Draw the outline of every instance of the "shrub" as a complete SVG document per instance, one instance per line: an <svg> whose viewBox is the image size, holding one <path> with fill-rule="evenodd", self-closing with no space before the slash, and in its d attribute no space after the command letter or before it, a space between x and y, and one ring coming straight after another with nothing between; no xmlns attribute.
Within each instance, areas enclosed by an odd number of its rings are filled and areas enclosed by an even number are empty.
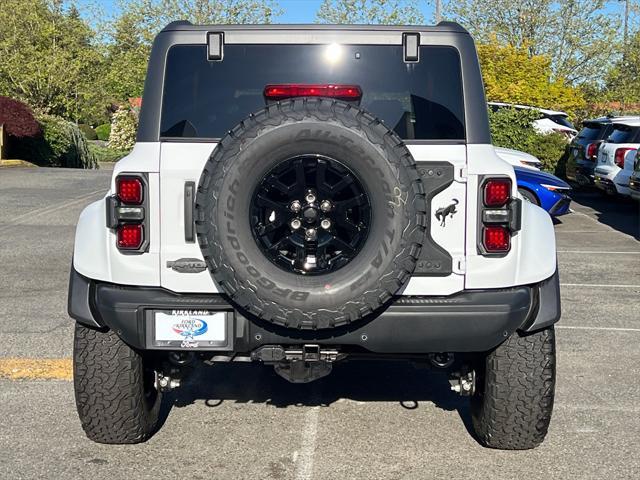
<svg viewBox="0 0 640 480"><path fill-rule="evenodd" d="M79 128L82 132L87 140L93 141L98 139L96 132L90 125L85 124L82 124L78 125Z"/></svg>
<svg viewBox="0 0 640 480"><path fill-rule="evenodd" d="M29 106L21 102L4 96L0 96L0 124L4 124L4 128L7 135L17 138L34 137L41 133L39 124L35 118L33 113Z"/></svg>
<svg viewBox="0 0 640 480"><path fill-rule="evenodd" d="M47 166L73 168L98 168L97 162L94 154L89 151L88 143L78 126L59 117L51 115L43 115L38 118L43 134L35 138L30 138L20 144L20 157L42 166Z"/></svg>
<svg viewBox="0 0 640 480"><path fill-rule="evenodd" d="M567 139L559 134L540 134L533 128L533 121L537 119L538 115L536 111L503 108L495 112L489 112L490 123L493 145L523 151L535 156L542 161L542 168L547 171L558 174L558 165L567 150Z"/></svg>
<svg viewBox="0 0 640 480"><path fill-rule="evenodd" d="M97 139L103 141L108 141L109 139L111 129L111 125L109 124L103 124L96 127L95 132L97 136Z"/></svg>
<svg viewBox="0 0 640 480"><path fill-rule="evenodd" d="M118 150L107 147L94 143L89 143L89 149L95 156L98 162L116 162L118 161L129 153L129 150Z"/></svg>
<svg viewBox="0 0 640 480"><path fill-rule="evenodd" d="M113 149L128 150L134 147L138 124L137 118L133 112L127 107L122 106L113 114L108 146Z"/></svg>

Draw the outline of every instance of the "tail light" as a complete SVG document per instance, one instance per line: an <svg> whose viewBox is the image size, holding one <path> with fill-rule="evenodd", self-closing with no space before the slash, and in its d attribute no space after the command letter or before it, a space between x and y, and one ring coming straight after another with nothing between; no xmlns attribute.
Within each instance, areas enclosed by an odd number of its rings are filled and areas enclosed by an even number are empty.
<svg viewBox="0 0 640 480"><path fill-rule="evenodd" d="M123 203L139 205L143 200L143 188L141 179L139 177L119 176L116 180L116 193L118 197Z"/></svg>
<svg viewBox="0 0 640 480"><path fill-rule="evenodd" d="M594 160L597 156L599 144L599 142L589 143L586 149L586 158L590 160Z"/></svg>
<svg viewBox="0 0 640 480"><path fill-rule="evenodd" d="M484 186L484 205L490 207L500 207L505 205L511 197L511 180L507 178L498 178L496 179L491 179L486 182Z"/></svg>
<svg viewBox="0 0 640 480"><path fill-rule="evenodd" d="M148 184L144 174L128 174L118 176L115 181L115 194L106 198L107 218L107 227L114 230L116 235L116 245L118 249L126 253L144 253L148 244L146 221L146 212L148 208L148 203L145 192Z"/></svg>
<svg viewBox="0 0 640 480"><path fill-rule="evenodd" d="M141 224L124 224L117 227L117 245L119 249L130 250L135 250L139 249L143 241L143 228Z"/></svg>
<svg viewBox="0 0 640 480"><path fill-rule="evenodd" d="M488 226L484 228L483 237L483 243L487 252L492 253L500 252L500 253L508 251L510 248L510 230L505 226Z"/></svg>
<svg viewBox="0 0 640 480"><path fill-rule="evenodd" d="M622 147L617 149L616 150L614 156L614 163L619 167L623 169L624 169L624 162L627 152L632 151L636 151L636 148Z"/></svg>
<svg viewBox="0 0 640 480"><path fill-rule="evenodd" d="M511 237L520 227L521 201L511 196L512 184L511 179L507 177L499 177L495 178L486 178L481 182L480 200L479 204L480 210L479 253L486 256L502 256L510 252L511 242Z"/></svg>
<svg viewBox="0 0 640 480"><path fill-rule="evenodd" d="M264 90L264 96L270 100L279 100L296 97L325 97L346 100L359 100L362 95L362 91L359 86L355 85L323 84L278 84L276 85L267 85Z"/></svg>

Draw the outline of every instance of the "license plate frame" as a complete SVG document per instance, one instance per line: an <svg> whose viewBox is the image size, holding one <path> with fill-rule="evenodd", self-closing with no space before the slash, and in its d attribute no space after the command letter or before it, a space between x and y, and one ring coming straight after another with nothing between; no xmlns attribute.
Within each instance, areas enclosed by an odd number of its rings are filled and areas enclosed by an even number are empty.
<svg viewBox="0 0 640 480"><path fill-rule="evenodd" d="M231 351L233 347L233 312L201 309L154 309L145 311L146 335L146 344L148 349L173 350L209 350L218 351L222 350Z"/></svg>

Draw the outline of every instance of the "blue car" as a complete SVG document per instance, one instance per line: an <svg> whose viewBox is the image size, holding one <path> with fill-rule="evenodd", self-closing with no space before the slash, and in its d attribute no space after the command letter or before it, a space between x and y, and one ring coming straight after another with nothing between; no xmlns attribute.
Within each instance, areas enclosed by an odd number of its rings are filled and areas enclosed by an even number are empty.
<svg viewBox="0 0 640 480"><path fill-rule="evenodd" d="M555 216L563 215L569 212L571 199L568 194L572 188L567 183L555 176L542 171L534 170L528 168L514 167L516 175L518 190L525 200L535 204L546 210L550 215Z"/></svg>

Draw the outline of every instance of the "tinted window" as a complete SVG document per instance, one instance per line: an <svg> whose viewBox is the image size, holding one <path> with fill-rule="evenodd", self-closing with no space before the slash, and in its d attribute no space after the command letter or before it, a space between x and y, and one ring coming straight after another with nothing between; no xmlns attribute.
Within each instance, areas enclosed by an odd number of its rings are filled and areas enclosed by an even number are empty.
<svg viewBox="0 0 640 480"><path fill-rule="evenodd" d="M634 139L635 135L637 131L637 127L632 127L621 125L616 125L614 129L610 136L607 138L607 142L612 143L632 143Z"/></svg>
<svg viewBox="0 0 640 480"><path fill-rule="evenodd" d="M568 120L566 116L562 115L556 115L548 114L547 117L556 123L563 126L568 128L575 129L574 125L569 121Z"/></svg>
<svg viewBox="0 0 640 480"><path fill-rule="evenodd" d="M606 125L597 123L585 123L583 129L578 133L578 138L588 140L596 140L600 138L601 132L605 129Z"/></svg>
<svg viewBox="0 0 640 480"><path fill-rule="evenodd" d="M420 63L404 63L402 46L380 46L342 45L339 59L331 62L327 59L327 45L226 45L223 62L207 62L205 46L182 45L172 47L168 53L165 76L161 125L161 137L219 138L244 118L265 106L263 91L267 84L296 83L311 84L316 83L355 84L360 86L363 93L360 105L377 116L404 139L464 140L464 108L460 62L458 52L450 47L421 47Z"/></svg>

